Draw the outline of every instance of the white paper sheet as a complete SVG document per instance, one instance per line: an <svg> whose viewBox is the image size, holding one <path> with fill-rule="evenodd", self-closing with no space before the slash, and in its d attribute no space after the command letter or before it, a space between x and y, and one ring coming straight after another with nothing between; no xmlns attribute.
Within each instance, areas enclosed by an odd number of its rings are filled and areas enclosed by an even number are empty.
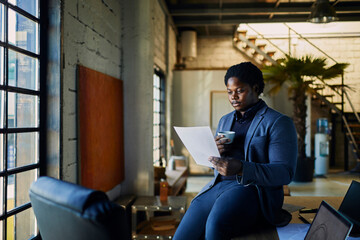
<svg viewBox="0 0 360 240"><path fill-rule="evenodd" d="M185 146L198 165L202 165L210 167L214 166L207 160L211 156L220 157L220 155L217 147L212 133L210 127L174 127L175 130Z"/></svg>

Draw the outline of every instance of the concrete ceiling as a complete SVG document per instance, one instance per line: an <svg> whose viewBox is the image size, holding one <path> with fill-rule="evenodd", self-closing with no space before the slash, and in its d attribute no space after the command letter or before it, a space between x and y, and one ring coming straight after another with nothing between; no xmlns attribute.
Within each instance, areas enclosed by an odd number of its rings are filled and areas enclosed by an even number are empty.
<svg viewBox="0 0 360 240"><path fill-rule="evenodd" d="M310 9L314 2L309 0L165 0L165 2L173 21L179 32L183 30L194 29L199 36L232 36L240 23L259 23L292 22L306 22L310 13ZM360 21L360 0L336 0L329 3L334 6L335 10L340 21Z"/></svg>

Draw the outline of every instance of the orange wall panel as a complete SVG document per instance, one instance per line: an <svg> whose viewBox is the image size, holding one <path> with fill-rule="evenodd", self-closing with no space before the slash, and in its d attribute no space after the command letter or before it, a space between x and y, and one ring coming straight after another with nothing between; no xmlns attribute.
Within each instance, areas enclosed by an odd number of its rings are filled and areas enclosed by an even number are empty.
<svg viewBox="0 0 360 240"><path fill-rule="evenodd" d="M124 158L123 115L123 85L121 80L90 69L80 65L78 67L78 120L79 142L80 166L80 184L86 187L103 191L109 191L124 180Z"/></svg>

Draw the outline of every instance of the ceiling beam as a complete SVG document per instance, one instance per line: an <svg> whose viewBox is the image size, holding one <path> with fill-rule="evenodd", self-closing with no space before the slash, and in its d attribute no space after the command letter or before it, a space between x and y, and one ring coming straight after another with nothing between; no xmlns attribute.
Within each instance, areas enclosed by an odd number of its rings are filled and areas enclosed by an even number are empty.
<svg viewBox="0 0 360 240"><path fill-rule="evenodd" d="M289 22L306 22L310 14L311 8L315 0L304 2L296 2L289 0L272 0L272 2L259 2L259 1L236 3L225 0L210 1L205 4L197 4L204 1L193 0L198 3L188 4L192 1L181 1L172 2L169 0L162 0L168 3L169 12L173 19L176 26L181 29L191 28L196 29L206 36L213 35L232 35L234 31L230 29L236 29L240 23L267 23L272 22L276 23ZM360 0L330 0L330 3L334 5L335 9L340 21L360 21ZM187 2L187 4L182 3Z"/></svg>
<svg viewBox="0 0 360 240"><path fill-rule="evenodd" d="M170 12L172 16L205 16L220 15L218 14L225 15L240 15L244 14L261 13L296 13L301 12L310 13L310 9L308 8L232 8L230 9L225 8L221 9L181 9L171 10L171 12Z"/></svg>
<svg viewBox="0 0 360 240"><path fill-rule="evenodd" d="M303 22L307 21L308 16L300 15L284 15L280 17L275 16L271 19L269 19L269 16L264 16L256 18L252 18L246 17L242 18L226 19L219 20L215 19L211 20L175 20L175 24L179 27L188 27L201 26L224 25L236 25L240 23L255 23L278 22ZM339 16L339 21L360 21L360 13L359 15L349 16L345 15L343 16Z"/></svg>
<svg viewBox="0 0 360 240"><path fill-rule="evenodd" d="M310 14L310 8L296 7L298 8L282 7L275 8L252 8L222 9L183 9L171 10L170 14L174 17L183 16L215 16L219 15L226 16L249 15L260 14ZM343 6L345 7L337 7L336 10L337 13L360 13L360 6L353 7L349 7Z"/></svg>

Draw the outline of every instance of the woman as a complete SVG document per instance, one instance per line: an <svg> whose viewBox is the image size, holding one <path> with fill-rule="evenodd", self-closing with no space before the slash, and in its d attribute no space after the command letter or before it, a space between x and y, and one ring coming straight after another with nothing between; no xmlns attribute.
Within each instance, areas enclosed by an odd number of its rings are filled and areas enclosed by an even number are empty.
<svg viewBox="0 0 360 240"><path fill-rule="evenodd" d="M264 101L259 98L264 89L264 82L262 73L256 66L249 62L245 62L230 67L225 76L225 83L230 103L235 110L221 118L218 125L217 132L230 130L235 132L235 138L231 144L226 144L228 140L222 136L216 136L215 140L221 157L210 157L209 161L214 165L214 179L207 184L193 200L181 222L174 236L174 240L187 239L228 239L243 234L256 224L263 222L276 226L285 226L291 219L291 215L282 209L284 196L283 191L283 186L291 182L295 171L297 155L297 142L295 126L290 118L268 107Z"/></svg>

